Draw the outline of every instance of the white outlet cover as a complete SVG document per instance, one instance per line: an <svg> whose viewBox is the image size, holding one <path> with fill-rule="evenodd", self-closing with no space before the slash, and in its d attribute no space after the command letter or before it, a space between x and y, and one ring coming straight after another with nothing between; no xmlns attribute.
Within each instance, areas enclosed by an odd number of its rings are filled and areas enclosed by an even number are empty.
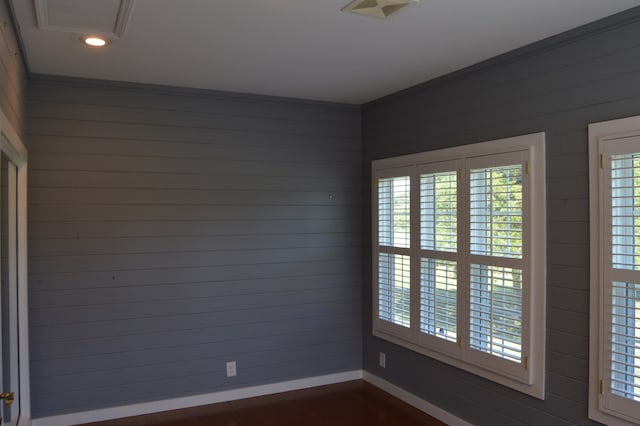
<svg viewBox="0 0 640 426"><path fill-rule="evenodd" d="M379 363L380 367L385 368L386 368L386 354L382 352L379 352Z"/></svg>
<svg viewBox="0 0 640 426"><path fill-rule="evenodd" d="M237 375L236 365L236 361L231 361L226 363L226 367L227 377L233 377Z"/></svg>

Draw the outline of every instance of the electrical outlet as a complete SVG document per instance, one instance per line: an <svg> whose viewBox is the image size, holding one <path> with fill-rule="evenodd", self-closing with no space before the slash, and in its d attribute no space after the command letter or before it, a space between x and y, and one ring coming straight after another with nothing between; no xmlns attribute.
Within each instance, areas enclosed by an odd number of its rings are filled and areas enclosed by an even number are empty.
<svg viewBox="0 0 640 426"><path fill-rule="evenodd" d="M226 363L226 367L227 377L233 377L237 375L236 365L236 361L231 361Z"/></svg>
<svg viewBox="0 0 640 426"><path fill-rule="evenodd" d="M386 368L386 354L383 352L379 352L379 366L383 368Z"/></svg>

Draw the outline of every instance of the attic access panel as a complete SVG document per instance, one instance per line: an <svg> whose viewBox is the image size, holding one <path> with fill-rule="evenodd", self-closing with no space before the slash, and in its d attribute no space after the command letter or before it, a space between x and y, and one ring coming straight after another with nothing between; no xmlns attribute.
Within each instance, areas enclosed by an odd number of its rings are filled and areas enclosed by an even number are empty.
<svg viewBox="0 0 640 426"><path fill-rule="evenodd" d="M135 0L36 0L35 5L38 28L42 30L67 32L81 34L93 34L116 38L122 38L131 14Z"/></svg>

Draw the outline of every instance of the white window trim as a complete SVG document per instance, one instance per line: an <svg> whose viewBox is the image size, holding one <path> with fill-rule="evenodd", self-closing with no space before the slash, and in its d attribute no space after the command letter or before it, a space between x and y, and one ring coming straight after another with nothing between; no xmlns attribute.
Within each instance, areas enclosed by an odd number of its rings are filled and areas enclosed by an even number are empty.
<svg viewBox="0 0 640 426"><path fill-rule="evenodd" d="M601 171L600 142L615 139L633 136L640 136L640 116L632 117L590 124L589 129L589 185L590 207L590 321L589 366L589 403L588 412L589 418L613 426L621 426L636 425L638 420L625 419L623 414L615 415L605 410L602 405L601 382L604 378L603 370L608 359L602 355L605 348L603 323L604 319L603 304L604 296L602 283L605 257L603 251L604 237L601 226L604 216L601 205L604 201L601 197L602 176Z"/></svg>
<svg viewBox="0 0 640 426"><path fill-rule="evenodd" d="M17 347L13 349L11 356L13 360L18 360L17 366L13 362L11 367L12 371L17 368L19 377L19 393L18 397L19 413L16 420L19 425L25 424L30 425L31 419L30 375L28 319L29 321L28 298L27 243L27 186L28 152L20 137L1 109L0 110L0 148L15 166L15 172L10 172L10 178L16 182L16 217L8 233L16 235L17 241L17 271L15 271L17 283L17 288L11 289L17 292L18 305L15 314L10 315L18 322L11 327L11 340L18 343ZM12 229L15 225L16 229Z"/></svg>
<svg viewBox="0 0 640 426"><path fill-rule="evenodd" d="M530 327L527 345L530 349L528 361L529 380L510 376L506 373L498 373L471 361L466 357L432 347L424 346L424 339L417 339L415 335L410 339L396 335L387 328L378 327L376 315L377 309L377 272L373 270L373 335L485 378L540 399L545 399L545 389L546 273L546 248L545 167L545 133L531 134L452 148L372 161L372 198L376 200L375 178L388 169L411 167L417 168L426 163L463 160L473 157L527 150L529 155L530 191L530 222L532 229L527 249L530 256L530 291L526 296L530 298L527 306L523 307L523 319L527 317ZM377 235L377 210L374 200L372 208L372 236ZM374 240L372 247L372 260L377 256L377 247ZM412 301L411 309L414 313L419 301ZM412 326L412 334L419 334L419 327ZM412 207L412 220L419 210ZM414 243L411 250L417 250Z"/></svg>

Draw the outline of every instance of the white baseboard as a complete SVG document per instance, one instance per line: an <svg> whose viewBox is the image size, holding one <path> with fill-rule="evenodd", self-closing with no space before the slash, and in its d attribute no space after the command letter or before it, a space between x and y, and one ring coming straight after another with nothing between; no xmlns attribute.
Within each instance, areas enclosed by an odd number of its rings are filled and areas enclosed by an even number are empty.
<svg viewBox="0 0 640 426"><path fill-rule="evenodd" d="M94 422L166 411L187 408L265 395L326 385L361 379L363 373L361 369L342 373L333 374L264 385L178 398L89 411L32 419L32 426L64 426Z"/></svg>
<svg viewBox="0 0 640 426"><path fill-rule="evenodd" d="M21 415L18 420L17 425L18 426L32 426L32 422L30 418L27 416L25 416Z"/></svg>
<svg viewBox="0 0 640 426"><path fill-rule="evenodd" d="M446 411L435 405L428 402L405 390L367 371L363 371L362 375L364 380L414 407L439 420L451 426L472 426L472 424Z"/></svg>
<svg viewBox="0 0 640 426"><path fill-rule="evenodd" d="M448 412L385 380L366 371L360 370L355 370L346 372L257 386L186 397L142 403L40 418L32 419L31 426L64 426L102 421L199 406L302 389L362 379L437 419L451 426L472 426L471 424Z"/></svg>

